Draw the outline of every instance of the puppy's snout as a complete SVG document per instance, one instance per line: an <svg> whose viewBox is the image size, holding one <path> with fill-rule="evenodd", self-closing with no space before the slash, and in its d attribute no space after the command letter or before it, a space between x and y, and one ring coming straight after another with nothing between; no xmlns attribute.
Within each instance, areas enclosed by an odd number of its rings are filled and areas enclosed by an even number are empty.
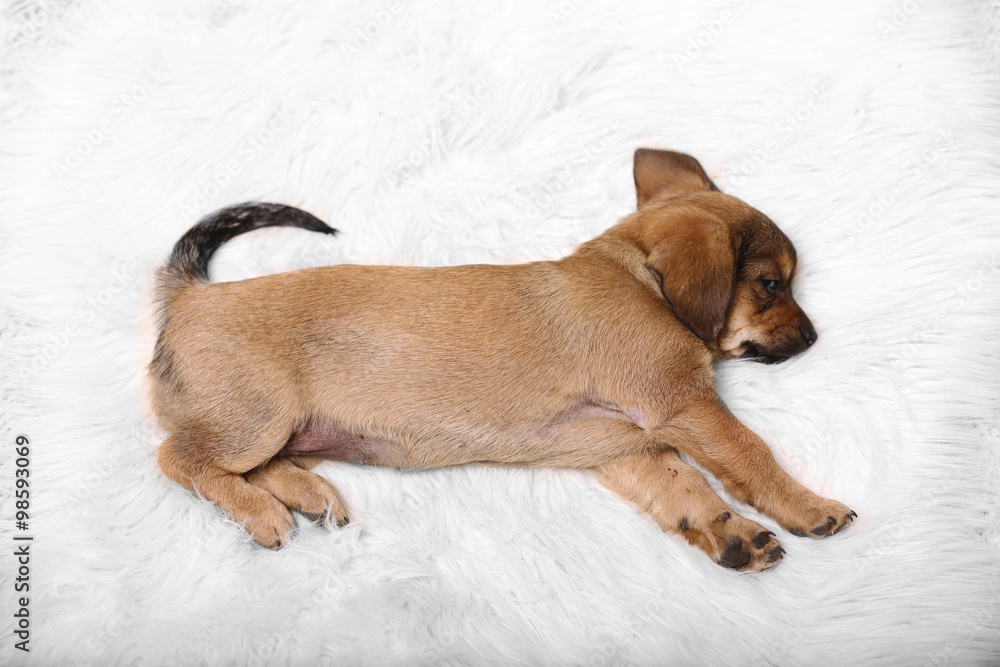
<svg viewBox="0 0 1000 667"><path fill-rule="evenodd" d="M808 320L800 325L800 332L804 340L807 347L811 346L818 340L818 335L812 324Z"/></svg>

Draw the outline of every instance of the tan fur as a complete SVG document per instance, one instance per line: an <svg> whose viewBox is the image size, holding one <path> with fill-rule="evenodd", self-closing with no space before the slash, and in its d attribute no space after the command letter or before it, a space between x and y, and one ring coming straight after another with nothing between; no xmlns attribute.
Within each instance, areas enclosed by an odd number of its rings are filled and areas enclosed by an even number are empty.
<svg viewBox="0 0 1000 667"><path fill-rule="evenodd" d="M719 193L692 157L641 149L635 157L639 210L562 260L521 265L435 268L332 266L221 284L193 282L170 293L151 374L155 410L172 435L161 445L160 464L166 474L221 506L263 545L275 547L287 542L291 508L317 518L348 519L337 493L324 479L303 470L322 456L400 468L429 468L469 463L593 468L602 482L724 565L752 571L775 565L783 551L765 529L727 509L699 474L676 457L678 449L718 477L733 496L760 509L797 534L829 535L848 525L853 514L842 504L816 496L782 471L764 443L721 406L713 389L713 359L751 355L776 360L805 350L808 319L793 301L789 286L795 270L794 247L770 220L738 199ZM760 284L762 277L781 281L780 291L770 295Z"/></svg>

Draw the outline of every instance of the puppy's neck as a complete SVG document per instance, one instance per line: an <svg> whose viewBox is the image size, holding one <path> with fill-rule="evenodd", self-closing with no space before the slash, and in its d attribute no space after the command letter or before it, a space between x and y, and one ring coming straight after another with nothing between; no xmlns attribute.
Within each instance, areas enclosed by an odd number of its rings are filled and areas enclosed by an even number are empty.
<svg viewBox="0 0 1000 667"><path fill-rule="evenodd" d="M638 281L659 296L660 292L659 279L646 263L644 250L634 241L627 237L607 233L581 245L568 259L577 256L602 256L624 269Z"/></svg>

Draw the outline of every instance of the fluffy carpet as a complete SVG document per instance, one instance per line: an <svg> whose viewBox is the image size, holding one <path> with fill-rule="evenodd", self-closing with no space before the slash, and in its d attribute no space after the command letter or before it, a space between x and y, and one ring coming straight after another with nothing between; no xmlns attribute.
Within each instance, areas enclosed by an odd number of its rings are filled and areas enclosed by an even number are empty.
<svg viewBox="0 0 1000 667"><path fill-rule="evenodd" d="M801 4L790 0L620 3L611 0L350 2L12 0L6 5L0 57L0 376L0 529L3 575L0 663L34 665L430 665L955 665L1000 663L1000 201L1000 4L919 0ZM860 513L850 530L823 541L796 538L743 505L735 508L776 531L788 554L777 569L757 576L727 571L645 519L581 471L462 468L414 473L329 463L318 469L340 489L353 517L349 528L330 531L301 522L292 545L275 553L258 548L216 509L160 475L153 455L163 435L149 415L143 379L152 344L151 278L177 239L199 216L230 203L260 198L303 206L344 232L335 239L293 230L262 230L224 246L210 269L219 282L335 262L437 265L557 258L614 223L634 207L630 156L640 146L679 149L699 157L718 186L769 213L797 244L800 262L796 293L821 335L811 351L777 367L735 361L718 367L719 391L734 412L771 444L779 461L800 481ZM26 530L16 528L16 474L30 471ZM15 459L17 435L29 439L27 460Z"/></svg>

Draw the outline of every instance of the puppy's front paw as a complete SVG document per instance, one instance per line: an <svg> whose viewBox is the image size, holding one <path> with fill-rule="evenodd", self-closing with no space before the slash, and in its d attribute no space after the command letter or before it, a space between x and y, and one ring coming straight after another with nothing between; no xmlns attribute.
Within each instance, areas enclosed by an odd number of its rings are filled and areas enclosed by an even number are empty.
<svg viewBox="0 0 1000 667"><path fill-rule="evenodd" d="M766 530L759 524L727 510L716 516L710 517L693 525L685 519L680 526L681 533L689 543L702 549L716 562L723 566L741 571L758 572L772 568L779 563L785 552L771 532Z"/></svg>
<svg viewBox="0 0 1000 667"><path fill-rule="evenodd" d="M830 536L840 532L849 526L857 516L855 512L841 503L831 500L816 496L804 505L801 512L785 526L794 536L820 538Z"/></svg>

